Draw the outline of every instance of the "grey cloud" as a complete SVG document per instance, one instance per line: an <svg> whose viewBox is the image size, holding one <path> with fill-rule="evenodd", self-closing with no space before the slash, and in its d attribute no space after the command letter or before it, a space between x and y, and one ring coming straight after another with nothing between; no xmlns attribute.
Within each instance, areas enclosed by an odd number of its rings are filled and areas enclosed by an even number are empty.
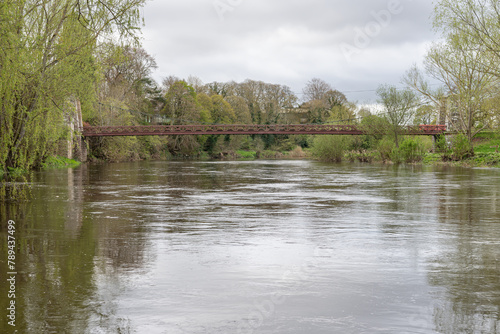
<svg viewBox="0 0 500 334"><path fill-rule="evenodd" d="M156 77L174 75L186 78L190 75L196 75L206 82L216 81L253 79L288 85L298 92L311 77L319 77L329 82L339 90L358 90L375 89L378 84L387 82L396 84L406 68L416 61L423 44L430 42L434 37L429 17L432 12L432 0L400 0L402 12L391 16L390 24L371 39L368 46L361 48L359 53L349 62L341 51L340 44L355 45L356 33L375 20L373 13L387 10L389 0L330 1L326 0L242 0L230 11L225 12L221 21L212 0L163 1L157 0L147 4L145 10L144 44L147 51L155 57L159 66ZM373 99L373 94L353 94L351 99ZM219 0L225 3L229 0Z"/></svg>

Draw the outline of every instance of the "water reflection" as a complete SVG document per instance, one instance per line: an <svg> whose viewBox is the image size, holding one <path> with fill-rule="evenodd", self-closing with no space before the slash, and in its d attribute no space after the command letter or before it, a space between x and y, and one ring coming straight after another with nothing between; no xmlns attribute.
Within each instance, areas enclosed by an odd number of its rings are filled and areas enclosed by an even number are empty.
<svg viewBox="0 0 500 334"><path fill-rule="evenodd" d="M440 239L440 253L430 261L429 280L431 284L446 287L444 302L436 306L436 327L440 333L455 333L459 330L474 333L500 333L500 232L499 226L500 222L497 208L500 200L498 194L500 182L499 176L483 170L473 170L467 173L450 175L441 174L442 178L458 185L454 187L441 188L439 199L439 220L445 230L452 232ZM484 185L478 188L478 184Z"/></svg>
<svg viewBox="0 0 500 334"><path fill-rule="evenodd" d="M259 161L255 162L155 162L83 166L78 169L37 173L31 203L0 206L1 232L5 235L7 218L18 222L19 317L17 330L24 333L397 333L499 333L500 281L500 215L499 208L500 174L494 170L480 170L391 166L335 165L303 161ZM6 308L6 287L1 285L0 307ZM0 330L9 334L10 328L2 322ZM6 280L3 264L0 279ZM7 252L3 242L2 255Z"/></svg>

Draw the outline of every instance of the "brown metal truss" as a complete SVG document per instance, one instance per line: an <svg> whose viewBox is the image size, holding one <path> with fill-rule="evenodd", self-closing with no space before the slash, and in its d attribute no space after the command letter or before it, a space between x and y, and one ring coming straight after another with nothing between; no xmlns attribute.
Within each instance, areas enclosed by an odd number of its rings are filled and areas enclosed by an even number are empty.
<svg viewBox="0 0 500 334"><path fill-rule="evenodd" d="M262 135L266 134L283 135L298 135L302 134L319 135L360 135L373 133L378 131L366 130L354 125L340 125L310 124L308 125L164 125L142 126L84 126L82 135L86 137L113 136L158 136L181 135ZM421 126L406 127L404 133L410 135L438 135L446 132L446 125L419 125Z"/></svg>

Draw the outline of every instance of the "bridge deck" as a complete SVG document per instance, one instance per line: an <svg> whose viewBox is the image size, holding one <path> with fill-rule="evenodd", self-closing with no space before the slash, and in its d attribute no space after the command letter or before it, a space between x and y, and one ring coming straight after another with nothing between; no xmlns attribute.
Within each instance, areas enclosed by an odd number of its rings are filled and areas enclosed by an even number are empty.
<svg viewBox="0 0 500 334"><path fill-rule="evenodd" d="M156 136L179 135L261 135L265 134L284 135L298 135L302 134L321 135L360 135L367 134L367 131L355 125L315 125L310 125L171 125L139 126L84 126L82 135L86 137L111 136ZM437 135L446 132L446 127L443 125L422 125L414 127L406 127L404 133L410 135Z"/></svg>

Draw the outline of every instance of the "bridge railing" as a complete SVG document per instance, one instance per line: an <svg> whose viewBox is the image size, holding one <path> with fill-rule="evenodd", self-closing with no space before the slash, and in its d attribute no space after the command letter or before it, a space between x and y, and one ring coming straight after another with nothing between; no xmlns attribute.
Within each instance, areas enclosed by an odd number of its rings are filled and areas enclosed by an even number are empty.
<svg viewBox="0 0 500 334"><path fill-rule="evenodd" d="M286 134L290 135L299 134L315 134L338 135L361 135L371 133L362 127L354 125L305 124L301 124L283 125L279 124L273 125L242 125L235 124L231 125L162 125L140 126L85 126L82 134L87 137L100 136L134 136L167 135L241 135L270 134ZM447 128L443 125L421 125L419 126L408 127L402 131L406 134L417 135L437 135L445 132ZM383 132L387 132L387 130L379 129Z"/></svg>

